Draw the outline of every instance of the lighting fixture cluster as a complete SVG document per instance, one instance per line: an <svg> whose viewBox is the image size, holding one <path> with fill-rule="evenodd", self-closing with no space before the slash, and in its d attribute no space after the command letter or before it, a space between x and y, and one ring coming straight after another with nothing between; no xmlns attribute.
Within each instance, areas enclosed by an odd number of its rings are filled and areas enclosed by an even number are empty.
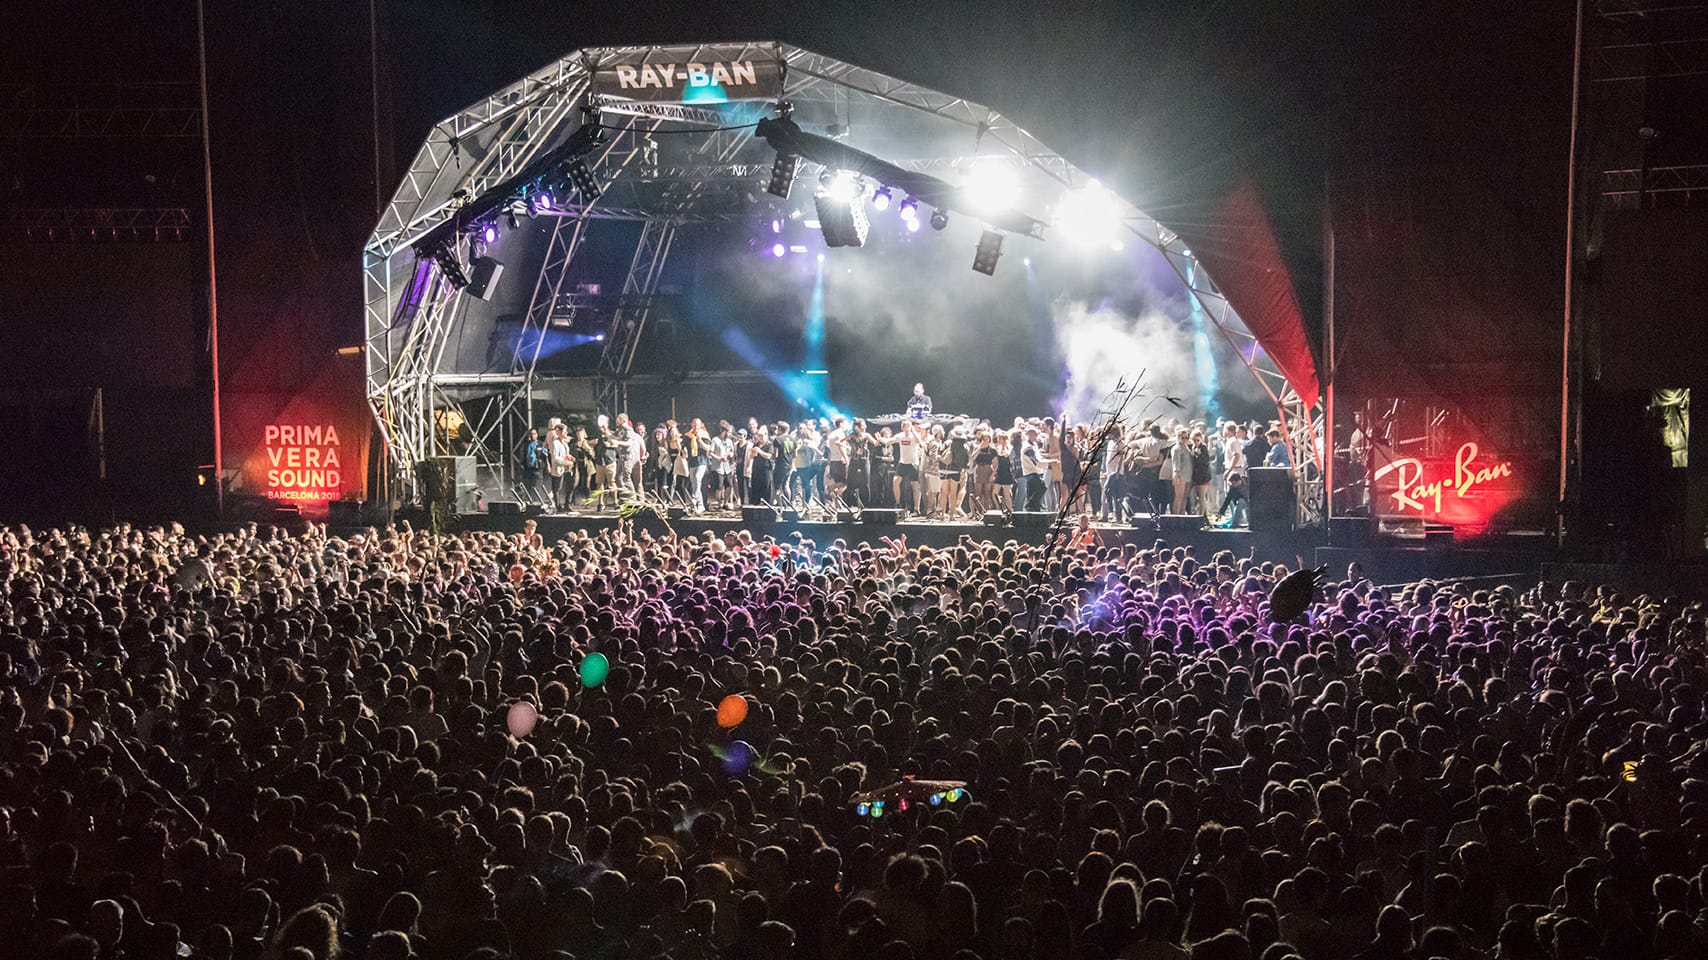
<svg viewBox="0 0 1708 960"><path fill-rule="evenodd" d="M503 201L489 219L477 222L474 232L484 243L491 244L497 240L497 218L502 216L508 229L517 229L523 216L533 219L543 212L549 212L564 206L572 195L579 194L583 205L591 204L602 195L602 187L583 157L605 139L596 110L589 110L582 125L572 136L568 156L543 175L522 187L517 194Z"/></svg>

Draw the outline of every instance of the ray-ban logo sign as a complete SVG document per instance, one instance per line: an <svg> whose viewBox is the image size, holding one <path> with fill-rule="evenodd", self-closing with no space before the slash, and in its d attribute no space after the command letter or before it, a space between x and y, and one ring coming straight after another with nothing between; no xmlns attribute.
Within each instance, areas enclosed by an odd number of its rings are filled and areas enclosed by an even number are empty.
<svg viewBox="0 0 1708 960"><path fill-rule="evenodd" d="M705 58L675 62L618 63L602 67L595 74L595 89L602 95L634 100L697 102L721 102L729 100L771 98L781 94L779 63L772 60L747 58L731 59Z"/></svg>

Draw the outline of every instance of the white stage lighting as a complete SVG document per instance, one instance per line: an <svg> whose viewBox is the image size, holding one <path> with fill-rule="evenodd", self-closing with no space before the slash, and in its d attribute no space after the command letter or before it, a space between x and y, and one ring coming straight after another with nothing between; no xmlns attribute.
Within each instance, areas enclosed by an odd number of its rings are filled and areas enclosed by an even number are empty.
<svg viewBox="0 0 1708 960"><path fill-rule="evenodd" d="M1085 186L1065 191L1057 204L1052 228L1058 236L1075 245L1090 249L1120 250L1124 244L1119 199L1095 181L1091 181Z"/></svg>
<svg viewBox="0 0 1708 960"><path fill-rule="evenodd" d="M828 172L821 177L819 194L839 202L852 202L863 193L859 176L851 171L838 171L833 174Z"/></svg>
<svg viewBox="0 0 1708 960"><path fill-rule="evenodd" d="M1017 171L1001 160L987 159L973 162L966 172L962 190L967 200L976 210L986 213L999 213L1012 209L1020 200L1020 183Z"/></svg>

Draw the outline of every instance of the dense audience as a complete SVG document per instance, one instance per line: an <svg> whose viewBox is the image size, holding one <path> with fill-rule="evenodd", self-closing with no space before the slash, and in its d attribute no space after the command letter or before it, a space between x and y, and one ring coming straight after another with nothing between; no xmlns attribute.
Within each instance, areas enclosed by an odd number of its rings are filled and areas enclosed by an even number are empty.
<svg viewBox="0 0 1708 960"><path fill-rule="evenodd" d="M1676 960L1708 954L1708 754L1703 754L1704 607L1570 586L1557 593L1435 584L1380 589L1355 574L1327 584L1298 623L1271 624L1266 599L1283 566L1184 548L1105 546L1088 530L1062 550L964 540L952 549L611 531L548 545L536 532L435 537L401 528L342 538L254 531L205 537L121 526L111 532L0 530L0 955L78 960L683 958L1381 960ZM908 777L966 782L962 801L860 817L852 797ZM726 730L720 700L743 696L746 716ZM595 651L610 669L583 682Z"/></svg>

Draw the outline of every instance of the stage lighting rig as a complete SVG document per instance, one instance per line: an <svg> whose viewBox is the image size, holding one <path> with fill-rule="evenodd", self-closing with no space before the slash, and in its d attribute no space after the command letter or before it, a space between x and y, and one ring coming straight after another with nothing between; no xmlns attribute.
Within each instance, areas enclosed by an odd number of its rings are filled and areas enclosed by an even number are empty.
<svg viewBox="0 0 1708 960"><path fill-rule="evenodd" d="M996 231L984 230L977 247L973 267L974 271L993 277L999 258L1004 237Z"/></svg>
<svg viewBox="0 0 1708 960"><path fill-rule="evenodd" d="M891 201L891 194L888 186L880 186L873 196L873 205L874 209L880 212L887 210Z"/></svg>
<svg viewBox="0 0 1708 960"><path fill-rule="evenodd" d="M918 218L917 201L910 196L903 200L899 208L899 215L902 220L911 223L916 223Z"/></svg>
<svg viewBox="0 0 1708 960"><path fill-rule="evenodd" d="M930 220L932 228L937 231L942 231L948 226L948 215L946 211L940 208L933 210Z"/></svg>

